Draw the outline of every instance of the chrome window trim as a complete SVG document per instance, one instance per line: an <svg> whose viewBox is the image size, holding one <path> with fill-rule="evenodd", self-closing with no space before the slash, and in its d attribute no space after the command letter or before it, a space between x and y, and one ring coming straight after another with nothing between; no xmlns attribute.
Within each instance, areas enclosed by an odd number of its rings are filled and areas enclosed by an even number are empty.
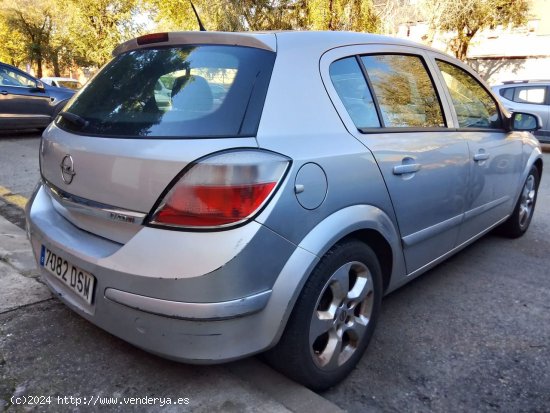
<svg viewBox="0 0 550 413"><path fill-rule="evenodd" d="M26 86L8 85L2 85L2 87L8 87L22 89L29 90L36 89L36 85L35 87L30 86Z"/></svg>

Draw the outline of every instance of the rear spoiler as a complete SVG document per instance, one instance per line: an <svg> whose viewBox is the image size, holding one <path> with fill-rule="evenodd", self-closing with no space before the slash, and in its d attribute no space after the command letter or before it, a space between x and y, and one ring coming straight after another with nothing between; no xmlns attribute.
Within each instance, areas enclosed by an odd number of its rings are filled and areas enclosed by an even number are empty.
<svg viewBox="0 0 550 413"><path fill-rule="evenodd" d="M227 45L242 46L262 49L274 52L276 51L276 39L274 33L242 33L220 32L202 32L193 31L189 32L154 33L138 37L121 44L115 48L112 54L114 57L125 52L137 49L151 47L152 44L163 46L167 46L195 44L204 44Z"/></svg>

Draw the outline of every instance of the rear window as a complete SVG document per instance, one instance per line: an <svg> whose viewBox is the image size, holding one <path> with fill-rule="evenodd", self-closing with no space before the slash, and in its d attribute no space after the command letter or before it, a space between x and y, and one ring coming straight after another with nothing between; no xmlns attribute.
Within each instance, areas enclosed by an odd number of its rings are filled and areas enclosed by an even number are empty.
<svg viewBox="0 0 550 413"><path fill-rule="evenodd" d="M542 86L535 86L531 87L516 87L514 95L514 101L520 103L540 104L544 104L545 101L546 87Z"/></svg>
<svg viewBox="0 0 550 413"><path fill-rule="evenodd" d="M62 128L79 134L120 137L227 137L252 136L256 134L275 58L275 53L253 48L234 46L202 45L197 46L184 46L134 50L118 56L75 96L64 110L81 118L81 122L76 122L69 117L58 117L57 124Z"/></svg>

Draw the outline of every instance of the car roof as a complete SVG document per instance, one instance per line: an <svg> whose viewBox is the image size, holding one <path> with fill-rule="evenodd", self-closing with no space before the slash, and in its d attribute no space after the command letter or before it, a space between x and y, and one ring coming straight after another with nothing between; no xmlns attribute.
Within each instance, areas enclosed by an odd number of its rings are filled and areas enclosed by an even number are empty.
<svg viewBox="0 0 550 413"><path fill-rule="evenodd" d="M511 87L524 86L549 86L550 84L550 80L515 80L511 81L504 81L497 85L493 85L492 88L496 88L498 89Z"/></svg>
<svg viewBox="0 0 550 413"><path fill-rule="evenodd" d="M113 56L132 50L151 47L155 45L206 44L231 45L254 47L271 51L277 51L277 38L284 39L287 45L295 41L302 47L324 51L341 46L365 44L383 44L409 46L432 51L442 54L440 51L408 40L368 33L333 31L277 31L255 32L206 32L193 31L189 32L178 32L156 33L138 37L121 44L113 51Z"/></svg>
<svg viewBox="0 0 550 413"><path fill-rule="evenodd" d="M41 80L54 80L65 81L69 81L80 82L76 79L65 77L42 77Z"/></svg>

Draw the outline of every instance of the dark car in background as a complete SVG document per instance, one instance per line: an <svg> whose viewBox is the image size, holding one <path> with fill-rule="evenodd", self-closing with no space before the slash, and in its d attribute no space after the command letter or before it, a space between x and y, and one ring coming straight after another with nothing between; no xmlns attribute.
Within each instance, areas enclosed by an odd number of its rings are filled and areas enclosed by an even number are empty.
<svg viewBox="0 0 550 413"><path fill-rule="evenodd" d="M73 90L46 85L41 81L13 66L0 62L0 129L45 129L54 118L74 94Z"/></svg>

